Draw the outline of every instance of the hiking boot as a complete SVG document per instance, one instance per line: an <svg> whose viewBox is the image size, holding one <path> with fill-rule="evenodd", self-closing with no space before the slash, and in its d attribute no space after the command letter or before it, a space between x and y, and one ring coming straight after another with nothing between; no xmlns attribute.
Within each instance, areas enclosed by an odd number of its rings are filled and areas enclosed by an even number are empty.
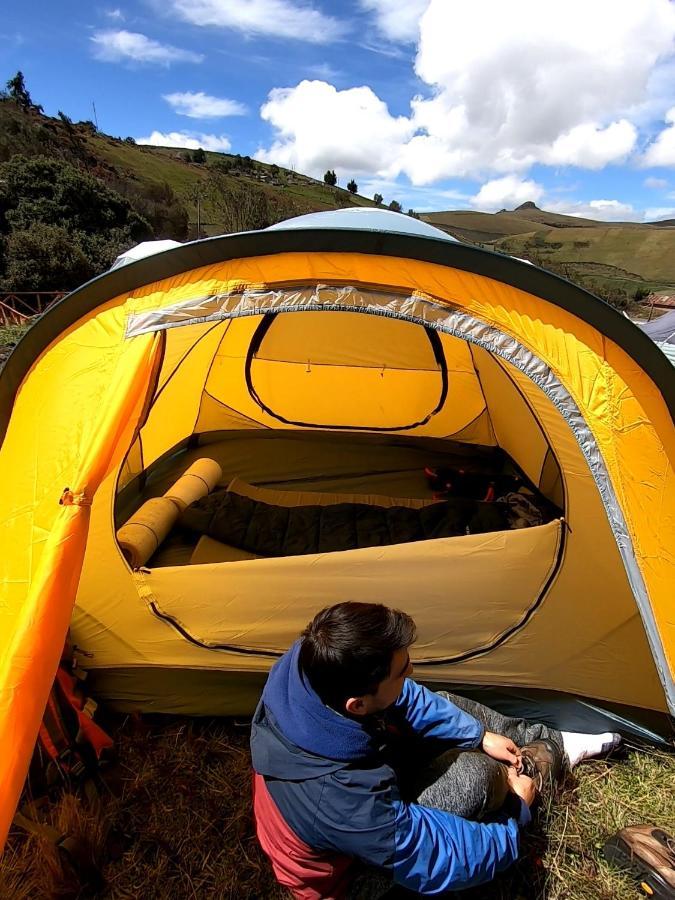
<svg viewBox="0 0 675 900"><path fill-rule="evenodd" d="M603 846L603 854L607 861L629 872L638 878L645 893L660 900L675 900L675 839L662 830L649 825L629 827L622 829Z"/></svg>
<svg viewBox="0 0 675 900"><path fill-rule="evenodd" d="M539 739L532 742L520 748L520 758L521 766L520 773L528 776L534 780L538 793L553 787L562 771L563 765L563 753L554 741L547 739Z"/></svg>

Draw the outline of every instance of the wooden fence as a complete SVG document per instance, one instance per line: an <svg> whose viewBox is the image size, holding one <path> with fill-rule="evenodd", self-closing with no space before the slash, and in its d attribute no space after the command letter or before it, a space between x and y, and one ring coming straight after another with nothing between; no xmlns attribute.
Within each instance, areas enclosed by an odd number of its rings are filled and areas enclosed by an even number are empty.
<svg viewBox="0 0 675 900"><path fill-rule="evenodd" d="M34 292L22 292L0 293L0 326L25 324L32 318L43 313L52 305L66 295L66 291L45 292L38 291Z"/></svg>

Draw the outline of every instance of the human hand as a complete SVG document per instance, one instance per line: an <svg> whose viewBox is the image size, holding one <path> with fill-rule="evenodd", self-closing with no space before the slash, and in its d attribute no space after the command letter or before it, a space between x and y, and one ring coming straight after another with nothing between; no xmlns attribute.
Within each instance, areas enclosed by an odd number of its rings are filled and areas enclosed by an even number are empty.
<svg viewBox="0 0 675 900"><path fill-rule="evenodd" d="M531 808L537 797L537 792L534 780L528 776L519 774L515 768L509 767L507 771L507 779L510 791L520 798Z"/></svg>
<svg viewBox="0 0 675 900"><path fill-rule="evenodd" d="M499 761L504 762L511 766L519 767L520 763L520 759L517 747L513 741L502 735L486 731L483 737L482 744L482 749L486 754Z"/></svg>

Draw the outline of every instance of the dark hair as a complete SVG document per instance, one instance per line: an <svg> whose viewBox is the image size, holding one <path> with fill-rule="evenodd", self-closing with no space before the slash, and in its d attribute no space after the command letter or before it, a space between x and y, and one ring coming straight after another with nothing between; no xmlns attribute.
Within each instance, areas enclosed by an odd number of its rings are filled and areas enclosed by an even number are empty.
<svg viewBox="0 0 675 900"><path fill-rule="evenodd" d="M348 698L375 693L380 683L389 676L394 652L410 646L416 639L415 623L409 615L381 604L347 601L322 609L303 631L299 658L301 667L312 687L325 703L339 710Z"/></svg>

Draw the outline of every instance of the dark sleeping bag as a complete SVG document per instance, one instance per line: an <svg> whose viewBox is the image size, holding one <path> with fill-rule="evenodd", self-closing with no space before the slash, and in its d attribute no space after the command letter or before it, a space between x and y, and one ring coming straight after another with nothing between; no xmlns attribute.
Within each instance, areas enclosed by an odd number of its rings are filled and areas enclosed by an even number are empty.
<svg viewBox="0 0 675 900"><path fill-rule="evenodd" d="M504 505L461 498L455 498L416 509L404 507L383 507L360 503L348 502L333 505L284 507L273 505L226 490L217 490L188 507L182 517L182 524L198 533L261 556L274 557L321 553L504 530L508 528Z"/></svg>

